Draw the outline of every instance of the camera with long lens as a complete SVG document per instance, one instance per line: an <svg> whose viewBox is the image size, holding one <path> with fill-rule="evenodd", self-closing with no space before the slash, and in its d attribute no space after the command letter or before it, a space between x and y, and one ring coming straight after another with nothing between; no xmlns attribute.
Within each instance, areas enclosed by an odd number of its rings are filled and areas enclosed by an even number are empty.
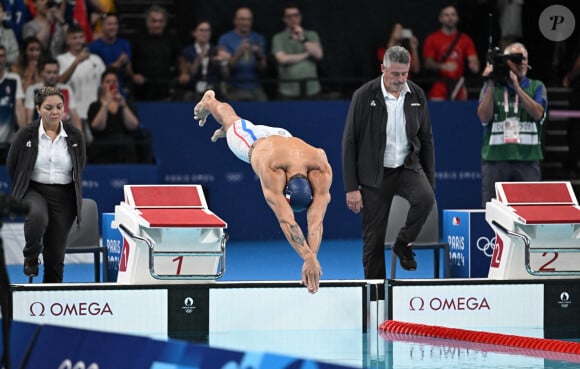
<svg viewBox="0 0 580 369"><path fill-rule="evenodd" d="M10 196L4 193L0 193L0 217L12 215L27 215L29 211L29 205L21 201L17 200Z"/></svg>
<svg viewBox="0 0 580 369"><path fill-rule="evenodd" d="M496 82L502 83L506 83L509 79L510 68L507 62L510 61L518 65L522 63L523 59L523 53L506 54L502 53L498 46L488 51L488 61L493 67L492 73L490 73L489 78Z"/></svg>

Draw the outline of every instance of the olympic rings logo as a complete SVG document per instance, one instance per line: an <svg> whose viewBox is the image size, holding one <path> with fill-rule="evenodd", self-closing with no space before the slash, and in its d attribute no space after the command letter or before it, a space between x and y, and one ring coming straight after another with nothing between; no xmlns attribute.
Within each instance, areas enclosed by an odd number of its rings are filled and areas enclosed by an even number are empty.
<svg viewBox="0 0 580 369"><path fill-rule="evenodd" d="M73 362L69 359L65 359L60 365L58 369L99 369L99 365L96 363L91 363L88 365L84 363L86 362L81 361L77 361L77 362L73 364Z"/></svg>
<svg viewBox="0 0 580 369"><path fill-rule="evenodd" d="M477 239L477 249L483 252L486 256L491 258L492 257L496 242L496 237L494 236L493 238L489 239L487 237L483 236Z"/></svg>

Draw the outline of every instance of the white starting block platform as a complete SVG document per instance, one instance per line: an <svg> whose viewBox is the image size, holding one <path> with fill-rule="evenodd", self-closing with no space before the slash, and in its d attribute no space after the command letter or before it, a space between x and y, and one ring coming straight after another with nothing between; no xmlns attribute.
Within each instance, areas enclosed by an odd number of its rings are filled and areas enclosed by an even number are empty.
<svg viewBox="0 0 580 369"><path fill-rule="evenodd" d="M133 284L178 283L214 280L222 276L225 271L225 252L227 237L225 230L227 223L209 210L201 185L124 185L124 201L115 207L114 226L118 227L124 239L117 280L120 284Z"/></svg>
<svg viewBox="0 0 580 369"><path fill-rule="evenodd" d="M497 182L496 187L496 198L486 204L486 220L496 233L496 242L490 266L488 277L494 279L573 278L580 278L580 208L570 182Z"/></svg>

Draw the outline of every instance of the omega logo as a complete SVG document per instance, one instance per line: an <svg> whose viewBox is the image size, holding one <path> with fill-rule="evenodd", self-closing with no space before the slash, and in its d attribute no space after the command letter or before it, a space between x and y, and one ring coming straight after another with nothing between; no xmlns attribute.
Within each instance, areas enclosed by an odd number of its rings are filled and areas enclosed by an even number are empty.
<svg viewBox="0 0 580 369"><path fill-rule="evenodd" d="M47 309L44 303L36 301L30 304L29 309L30 316L44 316L48 314L52 316L94 316L113 315L112 309L108 302L103 305L96 302L82 302L62 304L63 303L52 303Z"/></svg>
<svg viewBox="0 0 580 369"><path fill-rule="evenodd" d="M409 301L409 311L423 311L427 309L433 311L463 311L467 310L471 311L480 310L491 310L490 306L486 298L479 299L478 297L465 297L443 298L433 297L426 302L421 296L414 296Z"/></svg>

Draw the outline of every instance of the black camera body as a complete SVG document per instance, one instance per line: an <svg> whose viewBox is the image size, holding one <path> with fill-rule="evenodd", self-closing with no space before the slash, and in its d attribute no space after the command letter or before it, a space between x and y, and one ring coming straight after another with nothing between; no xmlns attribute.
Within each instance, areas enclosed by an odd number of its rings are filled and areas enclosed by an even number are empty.
<svg viewBox="0 0 580 369"><path fill-rule="evenodd" d="M502 53L498 46L488 51L488 61L493 67L492 73L490 73L489 78L495 82L506 83L509 79L510 68L507 62L510 61L518 65L522 63L523 59L523 54L519 53L510 54L506 54Z"/></svg>

